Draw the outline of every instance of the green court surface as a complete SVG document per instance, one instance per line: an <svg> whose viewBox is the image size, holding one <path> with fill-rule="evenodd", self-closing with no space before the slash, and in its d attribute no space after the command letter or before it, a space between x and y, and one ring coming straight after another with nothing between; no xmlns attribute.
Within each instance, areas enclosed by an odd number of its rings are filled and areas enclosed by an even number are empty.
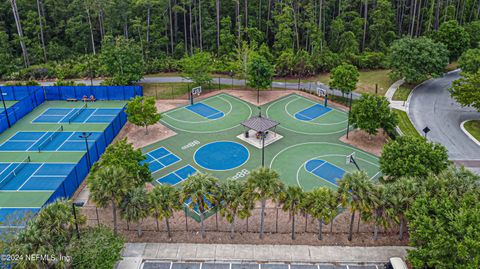
<svg viewBox="0 0 480 269"><path fill-rule="evenodd" d="M275 132L284 137L265 148L265 164L279 172L282 181L288 185L298 185L307 191L318 186L325 186L335 189L338 175L356 170L355 164L346 163L346 156L355 153L355 159L360 168L366 171L373 180L380 176L377 157L339 141L339 137L345 134L347 123L347 113L334 107L325 108L314 101L293 93L261 107L262 114L280 123ZM242 179L246 178L251 170L261 166L261 150L241 140L236 136L243 134L246 130L239 124L253 115L258 115L259 111L258 107L235 97L222 93L196 102L196 106L202 105L198 111L189 106L180 107L163 113L161 122L175 131L176 135L143 148L144 153L154 154L156 149L164 148L175 155L180 160L153 170L153 178L165 183L180 169L188 165L198 171L210 173L222 180L227 178ZM211 147L212 143L219 145L225 142L235 142L229 145L242 145L247 150L239 151L235 148L230 156L223 147ZM298 120L298 114L314 115L310 120ZM209 119L207 115L218 115L219 111L223 113L219 118ZM318 107L320 112L316 111L311 112L312 107ZM310 167L317 162L326 164ZM222 159L226 154L228 159ZM210 163L208 168L204 163Z"/></svg>
<svg viewBox="0 0 480 269"><path fill-rule="evenodd" d="M85 104L81 102L53 101L46 101L16 123L9 129L0 134L0 145L7 141L18 132L41 132L54 131L62 125L65 132L103 132L110 123L88 123L78 124L58 123L33 123L32 121L42 114L47 110L51 108L80 108ZM85 152L77 151L46 151L42 152L32 151L0 151L0 163L22 162L27 156L31 156L31 162L46 163L76 163L84 156ZM4 208L15 207L19 208L26 207L42 207L52 194L52 191L1 191L0 193L0 208ZM125 106L126 101L96 101L98 102L88 104L88 108L121 108Z"/></svg>

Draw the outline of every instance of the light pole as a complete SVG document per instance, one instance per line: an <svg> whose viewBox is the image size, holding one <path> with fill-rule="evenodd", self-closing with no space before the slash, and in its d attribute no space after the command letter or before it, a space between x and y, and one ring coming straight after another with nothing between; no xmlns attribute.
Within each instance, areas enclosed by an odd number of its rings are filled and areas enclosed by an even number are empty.
<svg viewBox="0 0 480 269"><path fill-rule="evenodd" d="M264 167L264 153L265 143L265 139L266 133L264 132L262 132L262 167Z"/></svg>
<svg viewBox="0 0 480 269"><path fill-rule="evenodd" d="M350 127L349 122L351 109L352 103L352 93L350 93L349 108L347 123L347 130L346 137L348 140L349 132L349 125Z"/></svg>
<svg viewBox="0 0 480 269"><path fill-rule="evenodd" d="M78 137L85 140L86 149L87 155L87 164L89 169L91 166L91 162L89 152L88 138L93 134L91 132L87 133L88 132L84 132Z"/></svg>
<svg viewBox="0 0 480 269"><path fill-rule="evenodd" d="M0 93L4 109L5 114L7 121L8 126L10 129L11 125L8 114L6 104L4 98L4 94L0 86Z"/></svg>
<svg viewBox="0 0 480 269"><path fill-rule="evenodd" d="M74 207L83 207L84 203L82 202L73 202L72 205L72 211L73 213L75 226L77 235L77 239L80 239L80 234L77 221L76 212L76 208Z"/></svg>

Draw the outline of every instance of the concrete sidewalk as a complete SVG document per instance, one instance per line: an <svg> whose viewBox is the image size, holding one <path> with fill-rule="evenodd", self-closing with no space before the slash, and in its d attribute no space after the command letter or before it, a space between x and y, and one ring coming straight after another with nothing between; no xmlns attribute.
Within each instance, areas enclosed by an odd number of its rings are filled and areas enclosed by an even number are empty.
<svg viewBox="0 0 480 269"><path fill-rule="evenodd" d="M124 258L117 267L119 269L135 269L139 268L143 260L150 259L173 261L219 261L252 262L311 263L384 263L391 257L395 256L405 258L408 247L387 246L377 247L351 247L329 246L282 245L252 245L230 244L196 244L166 243L126 243L122 255Z"/></svg>
<svg viewBox="0 0 480 269"><path fill-rule="evenodd" d="M408 101L394 101L393 98L394 95L397 90L404 82L404 81L405 80L401 79L392 84L389 88L385 94L385 96L390 103L390 107L398 110L405 111L406 113L408 105Z"/></svg>

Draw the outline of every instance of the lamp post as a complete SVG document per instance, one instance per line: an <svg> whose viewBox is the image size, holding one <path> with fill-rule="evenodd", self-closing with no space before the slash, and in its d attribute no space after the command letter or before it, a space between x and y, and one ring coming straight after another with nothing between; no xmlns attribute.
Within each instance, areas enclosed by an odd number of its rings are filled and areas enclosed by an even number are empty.
<svg viewBox="0 0 480 269"><path fill-rule="evenodd" d="M76 202L72 203L72 210L74 218L75 227L77 235L77 239L80 239L80 234L78 226L75 207L83 207L84 203L82 202Z"/></svg>
<svg viewBox="0 0 480 269"><path fill-rule="evenodd" d="M265 143L265 139L266 133L264 132L262 132L262 167L264 167L264 153Z"/></svg>
<svg viewBox="0 0 480 269"><path fill-rule="evenodd" d="M3 93L0 86L0 93L4 109L5 114L7 121L8 126L10 129L11 125L8 114L6 104L4 99L4 95L6 95L6 93Z"/></svg>
<svg viewBox="0 0 480 269"><path fill-rule="evenodd" d="M352 103L352 93L350 93L349 108L347 123L347 130L346 137L348 140L349 132L349 126L350 128L349 121L350 115Z"/></svg>
<svg viewBox="0 0 480 269"><path fill-rule="evenodd" d="M91 132L87 133L88 132L84 132L78 137L85 140L86 149L87 155L87 164L89 169L91 166L91 162L89 152L88 138L93 134Z"/></svg>

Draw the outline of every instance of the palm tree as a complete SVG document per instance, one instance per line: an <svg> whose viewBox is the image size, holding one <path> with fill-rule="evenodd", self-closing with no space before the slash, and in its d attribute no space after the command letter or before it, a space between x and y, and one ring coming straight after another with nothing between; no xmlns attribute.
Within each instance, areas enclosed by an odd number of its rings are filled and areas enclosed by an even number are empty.
<svg viewBox="0 0 480 269"><path fill-rule="evenodd" d="M90 175L87 181L87 185L90 191L90 197L96 205L103 208L110 204L111 204L112 208L114 232L117 235L117 215L116 211L121 201L131 187L131 181L126 171L121 167L105 166L100 168Z"/></svg>
<svg viewBox="0 0 480 269"><path fill-rule="evenodd" d="M264 233L264 215L266 204L267 199L271 199L275 200L284 188L283 184L280 180L277 172L267 167L262 167L252 171L247 179L247 185L253 196L254 200L261 200L261 211L260 234L260 239L263 239Z"/></svg>
<svg viewBox="0 0 480 269"><path fill-rule="evenodd" d="M148 200L152 210L157 222L157 230L158 228L158 220L165 219L168 235L169 239L172 236L170 228L169 220L172 216L175 210L181 210L180 193L178 189L170 185L156 185L153 189L148 195Z"/></svg>
<svg viewBox="0 0 480 269"><path fill-rule="evenodd" d="M188 200L192 200L189 204L190 209L194 210L195 212L197 208L200 216L201 226L201 230L202 238L206 238L204 224L205 212L211 209L213 205L212 205L211 201L215 201L215 194L217 190L217 179L207 174L199 173L194 174L196 175L191 176L182 182L181 200L183 204Z"/></svg>
<svg viewBox="0 0 480 269"><path fill-rule="evenodd" d="M323 239L322 229L324 224L329 224L333 219L337 213L336 209L338 205L337 197L337 193L329 188L323 187L319 187L306 194L304 205L305 210L314 218L318 219L319 223L319 230L318 239L321 240Z"/></svg>
<svg viewBox="0 0 480 269"><path fill-rule="evenodd" d="M220 212L221 216L226 218L226 219L230 224L230 230L231 234L229 238L234 239L235 233L235 223L238 216L241 220L251 215L250 209L253 207L253 203L251 201L248 196L247 187L245 181L240 181L229 179L228 180L221 182L219 186L219 201L221 201L220 206Z"/></svg>
<svg viewBox="0 0 480 269"><path fill-rule="evenodd" d="M405 225L405 213L410 207L413 203L417 195L422 192L419 185L414 179L408 178L401 178L391 183L385 184L385 190L389 205L386 212L389 217L399 224L399 240L403 240L404 229Z"/></svg>
<svg viewBox="0 0 480 269"><path fill-rule="evenodd" d="M302 189L298 186L288 186L286 190L280 194L280 202L283 204L282 209L285 211L289 211L292 220L291 233L292 240L295 240L295 217L299 210L301 210L304 198L305 198L305 194Z"/></svg>
<svg viewBox="0 0 480 269"><path fill-rule="evenodd" d="M355 218L355 212L359 210L359 213L366 212L369 210L368 198L372 190L373 185L368 176L364 171L357 171L345 174L343 178L339 182L338 195L341 205L345 207L348 206L350 207L351 215L350 226L348 240L352 241L353 226Z"/></svg>
<svg viewBox="0 0 480 269"><path fill-rule="evenodd" d="M142 220L148 216L151 207L150 207L146 190L143 186L141 186L134 189L127 193L127 194L121 202L120 207L121 211L120 212L122 218L129 222L137 222L137 234L139 238L142 234L141 225Z"/></svg>
<svg viewBox="0 0 480 269"><path fill-rule="evenodd" d="M372 195L370 195L368 199L370 204L371 211L367 214L368 218L373 219L374 225L374 240L376 241L378 238L378 226L382 226L384 228L388 227L389 224L387 216L388 199L387 198L384 185L379 184L375 184L372 189L373 191Z"/></svg>

